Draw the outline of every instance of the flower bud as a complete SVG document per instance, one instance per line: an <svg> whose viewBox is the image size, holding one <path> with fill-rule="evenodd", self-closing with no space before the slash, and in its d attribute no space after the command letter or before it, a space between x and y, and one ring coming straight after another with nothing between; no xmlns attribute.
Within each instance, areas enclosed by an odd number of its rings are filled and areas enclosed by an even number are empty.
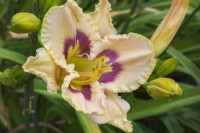
<svg viewBox="0 0 200 133"><path fill-rule="evenodd" d="M27 75L26 74L23 70L21 66L17 65L12 68L12 69L14 77L18 84L19 83L25 81Z"/></svg>
<svg viewBox="0 0 200 133"><path fill-rule="evenodd" d="M168 46L171 41L175 35L182 22L184 18L189 4L189 0L173 0L173 2L169 11L156 30L151 38L151 40L154 46L155 54L156 57L160 55Z"/></svg>
<svg viewBox="0 0 200 133"><path fill-rule="evenodd" d="M154 99L167 99L179 96L183 95L182 94L182 90L177 83L173 80L169 78L159 78L157 79L156 79L152 81L150 81L147 85L147 93Z"/></svg>
<svg viewBox="0 0 200 133"><path fill-rule="evenodd" d="M174 58L170 58L170 59L165 60L158 68L155 73L158 77L163 77L168 75L175 71L177 67L179 64L179 63L178 59Z"/></svg>
<svg viewBox="0 0 200 133"><path fill-rule="evenodd" d="M12 69L6 69L4 72L0 73L0 83L6 86L13 86L11 85L15 84L15 80Z"/></svg>
<svg viewBox="0 0 200 133"><path fill-rule="evenodd" d="M39 30L41 23L40 19L38 19L35 15L31 13L24 12L22 13L18 13L13 16L11 20L11 30L16 33L29 33L34 32L38 30Z"/></svg>
<svg viewBox="0 0 200 133"><path fill-rule="evenodd" d="M15 66L11 69L7 69L2 72L0 72L0 83L6 86L14 86L18 84L23 82L24 81L25 81L27 75L26 74L22 69L20 66L17 65Z"/></svg>
<svg viewBox="0 0 200 133"><path fill-rule="evenodd" d="M26 73L21 69L20 70L14 71L14 75L17 82L19 83L25 81L26 77Z"/></svg>

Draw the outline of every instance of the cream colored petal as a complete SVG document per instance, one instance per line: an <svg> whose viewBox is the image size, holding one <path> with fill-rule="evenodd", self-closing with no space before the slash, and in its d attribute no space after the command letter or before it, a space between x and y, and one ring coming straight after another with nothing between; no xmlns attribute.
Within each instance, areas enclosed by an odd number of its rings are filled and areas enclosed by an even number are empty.
<svg viewBox="0 0 200 133"><path fill-rule="evenodd" d="M108 0L100 0L98 4L99 5L96 5L95 11L91 13L90 14L92 18L95 22L98 27L99 31L100 34L102 38L107 35L109 35L113 34L113 35L117 34L117 32L112 23L112 19L110 14L111 8L111 6Z"/></svg>
<svg viewBox="0 0 200 133"><path fill-rule="evenodd" d="M140 85L145 83L149 76L151 74L155 64L153 47L152 46L151 42L146 38L141 35L131 33L127 35L110 36L103 38L105 39L98 43L92 48L91 57L92 59L96 57L98 55L103 53L101 52L107 51L108 57L110 56L110 57L114 56L115 60L113 63L113 69L114 71L116 65L118 70L116 73L110 75L110 76L114 76L112 77L106 76L104 77L104 81L108 81L108 82L102 82L101 77L100 79L101 85L108 89L109 90L116 93L123 92L129 92L134 90L138 88ZM110 79L111 77L113 81L109 81ZM116 53L116 56L111 54ZM105 78L109 77L108 79L108 80ZM109 51L111 51L110 53L109 55Z"/></svg>
<svg viewBox="0 0 200 133"><path fill-rule="evenodd" d="M31 73L42 78L47 84L47 88L49 92L54 93L56 93L59 88L60 88L57 84L57 78L59 73L59 67L55 65L55 64L48 54L44 48L41 48L37 50L37 55L34 57L29 57L26 62L23 66L24 71L27 72Z"/></svg>
<svg viewBox="0 0 200 133"><path fill-rule="evenodd" d="M59 6L61 7L56 6L50 9L46 14L43 20L43 22L41 30L41 40L44 46L48 51L54 59L57 64L66 69L70 69L67 66L64 54L63 55L64 43L65 39L74 37L76 33L76 29L74 24L73 23L72 15L70 10L67 6L63 5L65 6Z"/></svg>
<svg viewBox="0 0 200 133"><path fill-rule="evenodd" d="M105 114L101 115L98 115L94 113L92 114L88 114L88 117L95 122L99 123L100 124L108 123L113 125L127 132L132 132L132 126L131 122L127 120L127 112L129 111L130 107L130 105L124 100L116 94L112 93L108 91L106 91L106 98L107 108L105 110Z"/></svg>
<svg viewBox="0 0 200 133"><path fill-rule="evenodd" d="M41 30L41 40L44 46L55 61L55 62L63 68L67 69L70 72L72 72L74 68L74 65L67 65L66 62L66 58L64 54L65 42L65 41L69 39L73 39L76 40L76 34L77 30L78 30L85 33L89 38L91 43L90 45L92 45L92 43L100 38L100 37L97 31L96 33L95 27L92 21L90 21L90 16L88 15L83 14L82 10L78 6L74 1L70 1L65 4L66 5L60 6L56 6L50 9L46 14L43 20L43 22Z"/></svg>
<svg viewBox="0 0 200 133"><path fill-rule="evenodd" d="M95 84L94 84L90 86L82 86L82 90L77 90L74 86L70 85L69 84L69 78L71 81L74 77L70 75L65 77L64 82L62 86L62 97L74 108L78 111L81 111L86 114L96 113L97 114L102 114L104 113L105 103L105 99L104 90L99 87L102 87Z"/></svg>
<svg viewBox="0 0 200 133"><path fill-rule="evenodd" d="M91 16L87 14L84 14L82 10L77 4L77 3L72 0L71 0L65 4L70 8L71 12L72 10L73 21L76 27L76 29L80 30L81 31L86 34L89 38L91 42L90 46L91 45L93 45L93 43L100 40L101 39L99 34L97 26L96 26L94 21L92 17L91 19Z"/></svg>
<svg viewBox="0 0 200 133"><path fill-rule="evenodd" d="M151 38L151 40L154 46L155 52L155 56L159 56L167 47L173 38L181 24L185 16L189 2L189 0L173 0L173 2L171 6L171 8L156 30Z"/></svg>

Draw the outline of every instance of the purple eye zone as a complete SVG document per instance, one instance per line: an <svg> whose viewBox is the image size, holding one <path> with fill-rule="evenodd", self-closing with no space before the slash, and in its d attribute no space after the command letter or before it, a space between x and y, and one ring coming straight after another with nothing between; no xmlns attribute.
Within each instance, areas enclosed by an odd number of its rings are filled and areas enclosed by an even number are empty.
<svg viewBox="0 0 200 133"><path fill-rule="evenodd" d="M122 70L123 70L122 65L117 62L118 55L116 51L112 50L107 50L103 51L103 52L99 54L99 58L101 56L105 56L109 58L110 59L109 62L106 63L111 63L112 71L107 73L103 73L99 80L99 82L106 83L113 82Z"/></svg>
<svg viewBox="0 0 200 133"><path fill-rule="evenodd" d="M78 41L80 53L81 54L85 53L90 54L90 44L91 42L88 36L89 35L87 35L83 32L79 30L76 30L76 34L75 38L67 38L64 43L64 50L63 52L66 58L67 58L69 49L71 45L73 48L74 48L77 42Z"/></svg>
<svg viewBox="0 0 200 133"><path fill-rule="evenodd" d="M74 89L69 85L68 89L72 92L75 93L82 93L82 94L86 100L90 100L91 98L92 92L91 91L91 87L89 85L83 86L82 86L81 90L78 90Z"/></svg>

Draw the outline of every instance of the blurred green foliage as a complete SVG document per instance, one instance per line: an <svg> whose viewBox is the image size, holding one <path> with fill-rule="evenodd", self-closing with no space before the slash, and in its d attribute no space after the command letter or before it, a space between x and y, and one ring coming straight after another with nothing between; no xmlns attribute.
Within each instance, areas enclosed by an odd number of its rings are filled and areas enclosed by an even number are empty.
<svg viewBox="0 0 200 133"><path fill-rule="evenodd" d="M142 88L132 93L120 95L130 103L131 109L128 114L128 119L134 123L134 133L200 133L200 63L200 10L200 1L196 0L191 0L184 25L180 29L178 33L172 42L170 47L160 56L160 60L165 60L172 57L178 59L180 63L175 72L168 75L169 78L172 78L179 82L183 90L183 96L169 100L152 100ZM30 92L30 96L34 96L30 100L31 104L27 104L25 98L23 91L31 91L25 89L30 83L31 76L28 76L24 84L17 84L14 86L10 86L4 83L0 84L0 132L15 132L23 133L25 128L24 121L28 121L30 124L30 132L35 132L39 131L41 133L53 132L62 133L83 133L83 129L73 108L61 98L60 94L51 94L46 91L46 85L40 78L34 78L32 85L34 88L34 92ZM10 20L15 13L23 11L32 12L33 0L0 0L0 71L3 73L7 73L12 70L15 65L22 65L30 54L34 54L36 48L41 47L39 43L34 46L30 49L31 45L33 45L29 39L13 39L9 33L10 29ZM172 1L170 0L139 0L133 14L129 14L132 1L130 0L110 0L112 7L113 14L117 11L127 11L124 13L113 17L113 23L119 33L122 31L127 33L132 32L138 33L150 38L152 34L168 10ZM94 10L95 4L99 0L76 0L79 5L87 12ZM104 125L99 125L103 133L122 133L122 131L106 124ZM124 25L126 24L128 19L127 31L123 31ZM66 0L62 0L59 4L63 4ZM29 119L24 118L25 115L29 115ZM25 109L26 105L30 105L31 106ZM42 12L46 12L45 8Z"/></svg>

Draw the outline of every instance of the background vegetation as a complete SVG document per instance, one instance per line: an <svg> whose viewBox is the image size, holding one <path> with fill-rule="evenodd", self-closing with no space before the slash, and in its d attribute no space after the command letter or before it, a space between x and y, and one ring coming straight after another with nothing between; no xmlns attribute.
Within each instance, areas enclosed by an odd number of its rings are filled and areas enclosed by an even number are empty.
<svg viewBox="0 0 200 133"><path fill-rule="evenodd" d="M0 0L0 71L7 74L7 81L1 81L0 88L0 133L8 132L12 133L17 132L25 132L25 128L29 132L51 133L55 132L60 133L83 133L85 129L84 121L79 119L74 109L69 106L60 96L59 94L49 94L46 90L46 84L39 78L21 73L22 77L20 78L16 76L12 77L12 72L21 71L21 66L25 61L29 55L34 55L37 48L42 46L38 43L37 45L33 45L31 39L13 39L9 33L10 29L10 21L12 16L18 12L32 12L33 0ZM130 103L131 109L128 114L128 119L134 123L134 133L200 133L200 58L200 1L196 0L191 0L185 21L170 46L159 58L162 60L172 57L177 58L180 62L180 64L175 72L167 77L173 78L180 84L183 90L183 94L181 97L170 100L153 100L149 97L144 89L140 89L132 93L126 94L122 94L122 97ZM124 14L116 15L113 18L114 25L118 31L118 33L127 33L132 32L139 33L150 38L158 25L169 9L171 4L172 0L115 0L111 0L113 15L118 11L125 11ZM76 0L83 9L85 11L92 11L98 0ZM109 125L99 125L103 133L122 133L122 131ZM8 82L12 79L12 84L7 87ZM65 0L62 1L64 4Z"/></svg>

